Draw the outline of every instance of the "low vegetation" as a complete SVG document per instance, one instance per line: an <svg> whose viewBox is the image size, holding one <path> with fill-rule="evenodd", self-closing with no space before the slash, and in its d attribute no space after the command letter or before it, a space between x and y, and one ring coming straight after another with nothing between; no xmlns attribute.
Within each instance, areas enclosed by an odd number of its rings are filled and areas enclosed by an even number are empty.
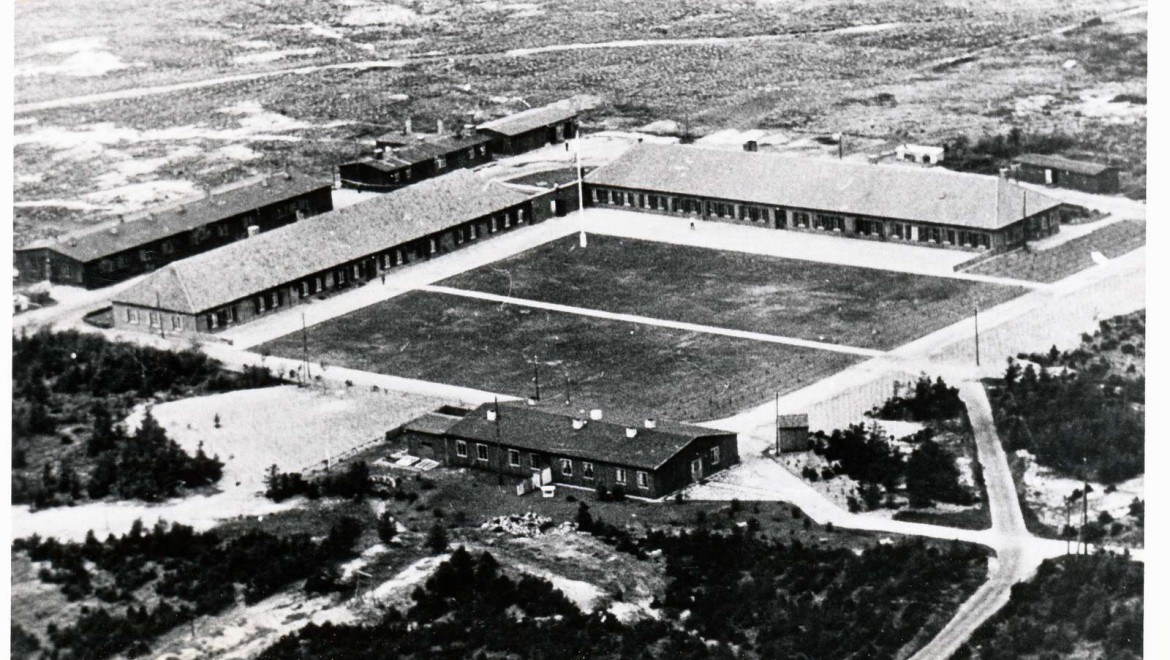
<svg viewBox="0 0 1170 660"><path fill-rule="evenodd" d="M194 488L219 481L223 464L199 450L191 457L173 442L148 412L139 428L130 434L116 420L126 417L133 406L159 399L172 399L206 393L267 386L279 382L265 369L248 367L242 375L222 371L220 364L196 350L169 351L110 341L101 336L72 331L60 332L42 331L13 338L13 502L45 507L108 497L156 501L177 495L181 488Z"/></svg>
<svg viewBox="0 0 1170 660"><path fill-rule="evenodd" d="M924 423L923 429L897 442L877 425L854 424L828 433L820 430L814 434L814 451L830 464L818 471L806 466L801 475L811 481L830 479L841 473L858 483L856 492L848 497L848 507L855 511L902 507L901 494L911 509L898 512L899 519L922 520L920 511L940 503L967 506L981 503L983 499L981 474L977 460L972 460L975 488L963 485L957 457L966 453L974 459L973 441L966 415L966 407L959 398L957 389L949 386L940 378L933 380L923 375L902 394L897 394L869 413L875 419ZM943 524L952 523L967 527L986 527L986 516L963 515L958 521L947 521L948 514L932 514L931 521Z"/></svg>
<svg viewBox="0 0 1170 660"><path fill-rule="evenodd" d="M1041 368L1010 361L1003 378L990 384L989 393L1000 435L1009 451L1025 450L1034 455L1037 462L1061 475L1112 485L1144 473L1145 426L1144 422L1145 370L1138 371L1138 363L1144 363L1145 311L1101 322L1097 333L1084 336L1081 348L1063 354L1054 348L1046 355L1029 355Z"/></svg>
<svg viewBox="0 0 1170 660"><path fill-rule="evenodd" d="M1104 553L1090 556L1069 556L1045 561L1034 578L1013 587L1010 602L976 632L971 639L955 656L956 660L989 660L993 658L1018 658L1022 660L1055 660L1073 657L1089 660L1132 660L1143 657L1144 565L1126 557Z"/></svg>
<svg viewBox="0 0 1170 660"><path fill-rule="evenodd" d="M1028 250L1016 250L979 263L965 270L976 274L1027 280L1049 283L1059 280L1096 265L1091 253L1098 252L1111 260L1146 245L1146 222L1131 220L1124 220L1106 226L1086 235L1075 238L1044 251Z"/></svg>
<svg viewBox="0 0 1170 660"><path fill-rule="evenodd" d="M603 610L582 614L546 581L526 576L511 577L489 552L475 556L460 547L413 596L414 604L405 613L394 609L373 625L310 625L278 642L260 656L264 660L328 658L433 657L495 657L507 655L535 658L591 657L652 658L690 657L745 658L808 657L893 657L904 648L913 648L940 628L956 605L979 584L985 571L983 551L967 546L935 547L919 542L875 546L861 554L774 541L736 529L729 533L713 533L703 529L675 534L651 532L639 543L644 550L664 555L668 585L664 596L653 604L663 616L629 625ZM854 630L856 634L840 635L842 629ZM856 605L863 593L867 606Z"/></svg>
<svg viewBox="0 0 1170 660"><path fill-rule="evenodd" d="M121 653L131 657L148 653L151 639L198 616L216 613L238 603L253 604L300 580L306 580L305 590L320 592L339 589L333 577L338 561L349 558L363 530L361 521L344 516L335 522L323 539L315 540L308 534L277 535L262 531L249 531L230 536L216 530L197 532L188 526L160 523L148 531L139 521L128 534L99 541L91 532L84 543L64 543L35 536L15 541L13 551L41 564L38 579L59 585L67 600L96 599L97 604L81 608L79 617L69 626L50 624L45 632L52 657L67 659L102 658ZM37 637L25 631L21 634L36 641Z"/></svg>

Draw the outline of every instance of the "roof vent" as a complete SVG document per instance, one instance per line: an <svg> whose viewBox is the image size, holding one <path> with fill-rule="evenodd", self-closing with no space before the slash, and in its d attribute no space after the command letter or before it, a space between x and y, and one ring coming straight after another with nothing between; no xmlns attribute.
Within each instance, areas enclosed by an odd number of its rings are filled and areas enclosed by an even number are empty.
<svg viewBox="0 0 1170 660"><path fill-rule="evenodd" d="M647 429L657 429L657 420L653 418L646 418L644 421L644 427Z"/></svg>
<svg viewBox="0 0 1170 660"><path fill-rule="evenodd" d="M488 409L486 412L486 417L487 421L493 421L493 422L497 420L497 411L494 409Z"/></svg>
<svg viewBox="0 0 1170 660"><path fill-rule="evenodd" d="M638 429L634 427L628 427L625 429L626 437L629 438L636 438L638 431Z"/></svg>
<svg viewBox="0 0 1170 660"><path fill-rule="evenodd" d="M572 426L574 430L579 430L583 428L586 424L586 420L579 418L572 418Z"/></svg>
<svg viewBox="0 0 1170 660"><path fill-rule="evenodd" d="M592 409L590 412L590 419L595 420L601 420L603 416L602 409Z"/></svg>

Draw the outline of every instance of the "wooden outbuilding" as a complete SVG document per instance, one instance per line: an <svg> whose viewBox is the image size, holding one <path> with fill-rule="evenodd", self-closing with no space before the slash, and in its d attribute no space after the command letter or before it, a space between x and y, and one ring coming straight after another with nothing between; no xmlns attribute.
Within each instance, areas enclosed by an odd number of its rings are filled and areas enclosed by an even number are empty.
<svg viewBox="0 0 1170 660"><path fill-rule="evenodd" d="M1059 156L1038 154L1024 154L1013 159L1013 175L1019 180L1101 194L1117 194L1120 190L1120 173L1118 168L1100 163L1070 159Z"/></svg>

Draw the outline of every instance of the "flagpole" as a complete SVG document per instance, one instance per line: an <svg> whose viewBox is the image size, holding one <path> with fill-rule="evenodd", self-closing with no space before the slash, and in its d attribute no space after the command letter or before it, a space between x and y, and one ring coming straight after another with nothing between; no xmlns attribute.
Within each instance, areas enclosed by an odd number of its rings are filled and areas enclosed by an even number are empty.
<svg viewBox="0 0 1170 660"><path fill-rule="evenodd" d="M577 183L579 207L579 246L583 248L587 247L587 239L584 226L584 213L583 174L580 160L579 145L580 133L578 128L575 139L573 140L575 161L577 172Z"/></svg>

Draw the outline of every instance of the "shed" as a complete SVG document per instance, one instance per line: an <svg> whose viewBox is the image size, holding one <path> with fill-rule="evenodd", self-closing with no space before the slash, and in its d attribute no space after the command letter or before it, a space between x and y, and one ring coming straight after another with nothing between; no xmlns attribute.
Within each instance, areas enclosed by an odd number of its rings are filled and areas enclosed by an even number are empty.
<svg viewBox="0 0 1170 660"><path fill-rule="evenodd" d="M777 416L777 447L780 452L805 451L809 449L809 423L807 413L799 414L786 414Z"/></svg>
<svg viewBox="0 0 1170 660"><path fill-rule="evenodd" d="M1109 165L1088 161L1076 160L1054 155L1034 154L1024 154L1013 159L1012 168L1017 178L1024 181L1103 194L1114 194L1120 192L1120 173L1118 168Z"/></svg>

